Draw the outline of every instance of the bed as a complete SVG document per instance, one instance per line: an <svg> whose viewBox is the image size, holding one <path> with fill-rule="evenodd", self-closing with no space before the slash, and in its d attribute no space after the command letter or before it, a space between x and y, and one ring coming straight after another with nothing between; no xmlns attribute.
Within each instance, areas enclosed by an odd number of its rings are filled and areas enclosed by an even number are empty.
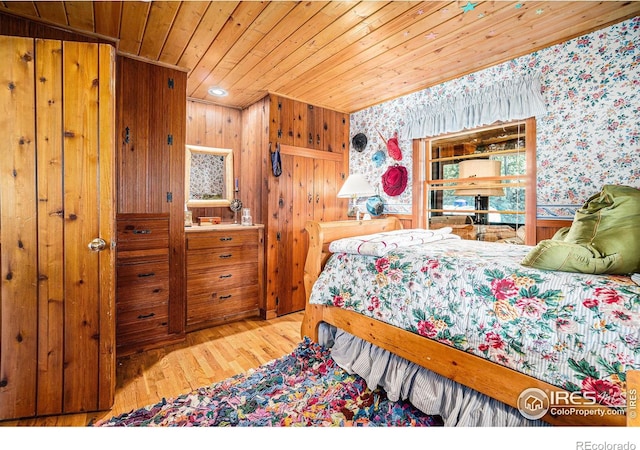
<svg viewBox="0 0 640 450"><path fill-rule="evenodd" d="M365 221L307 222L309 246L304 275L307 300L301 334L319 342L333 344L334 335L326 337L326 327L340 331L357 342L345 352L355 354L365 348L371 354L351 357L360 367L380 351L478 396L473 402L504 406L510 415L503 424L523 425L523 421L538 424L589 426L625 426L625 373L640 368L635 356L639 352L640 288L629 277L555 273L510 265L509 258L517 261L528 247L523 246L439 238L415 246L421 262L403 259L412 251L401 246L378 257L340 251L333 254L329 248L331 243L350 237L392 232L403 229L398 218L389 218ZM523 392L548 393L547 413L541 417L522 418ZM592 295L596 288L602 305L623 299L627 307L625 318L611 308L594 308L599 297ZM517 331L512 331L515 316L530 329L521 335L539 336L537 340L516 339ZM377 285L391 282L395 293L381 302L375 291ZM407 393L408 388L402 387L402 397L420 400L422 392ZM555 329L544 328L540 331L533 328L548 319L553 321ZM390 310L405 311L404 316L387 313L379 303L386 303ZM452 275L458 260L463 261L463 275ZM375 276L376 272L386 271L384 283L366 277ZM551 313L534 301L535 297L544 298ZM439 399L452 397L447 384ZM457 297L453 306L444 302L447 296ZM568 413L570 405L588 413ZM474 276L473 259L481 269ZM612 327L618 335L617 341L611 338ZM418 386L412 371L410 384ZM425 300L425 292L438 292ZM417 300L423 302L421 306L410 306ZM364 377L377 370L368 368ZM492 327L506 332L494 333ZM479 254L488 254L485 262ZM584 319L580 314L593 314ZM421 269L411 270L418 263ZM586 336L593 329L594 337Z"/></svg>

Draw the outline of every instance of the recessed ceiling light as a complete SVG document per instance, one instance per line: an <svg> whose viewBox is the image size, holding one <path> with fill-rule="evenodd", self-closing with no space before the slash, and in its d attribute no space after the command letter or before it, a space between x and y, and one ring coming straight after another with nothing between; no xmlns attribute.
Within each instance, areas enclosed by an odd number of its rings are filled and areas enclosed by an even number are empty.
<svg viewBox="0 0 640 450"><path fill-rule="evenodd" d="M208 93L213 96L223 97L228 95L228 92L224 89L220 87L211 87L208 89Z"/></svg>

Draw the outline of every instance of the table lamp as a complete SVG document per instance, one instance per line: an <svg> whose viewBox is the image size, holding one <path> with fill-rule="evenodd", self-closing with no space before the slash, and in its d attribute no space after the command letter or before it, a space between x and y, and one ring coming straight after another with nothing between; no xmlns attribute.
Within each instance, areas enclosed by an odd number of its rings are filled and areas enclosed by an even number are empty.
<svg viewBox="0 0 640 450"><path fill-rule="evenodd" d="M347 179L337 195L338 198L349 198L350 200L348 216L355 215L358 221L360 218L360 211L356 203L356 199L359 197L369 197L375 195L376 193L373 187L362 174L354 173L349 175Z"/></svg>

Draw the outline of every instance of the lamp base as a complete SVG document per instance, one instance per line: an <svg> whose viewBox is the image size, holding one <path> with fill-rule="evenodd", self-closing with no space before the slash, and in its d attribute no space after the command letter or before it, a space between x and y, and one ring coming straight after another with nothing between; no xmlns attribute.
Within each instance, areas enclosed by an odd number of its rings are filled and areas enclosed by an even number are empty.
<svg viewBox="0 0 640 450"><path fill-rule="evenodd" d="M487 196L475 195L475 210L477 211L479 210L488 211L489 205L489 197ZM476 212L475 217L475 223L479 225L488 225L488 212Z"/></svg>

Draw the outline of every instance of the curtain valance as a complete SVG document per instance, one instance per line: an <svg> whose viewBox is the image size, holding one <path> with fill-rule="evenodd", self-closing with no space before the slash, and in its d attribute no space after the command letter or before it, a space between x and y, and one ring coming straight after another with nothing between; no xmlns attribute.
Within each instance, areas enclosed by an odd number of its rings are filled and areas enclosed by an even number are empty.
<svg viewBox="0 0 640 450"><path fill-rule="evenodd" d="M408 112L404 133L405 138L413 139L436 136L440 134L448 133L490 124L499 121L505 121L518 120L546 114L546 106L541 94L541 86L539 75L530 75L505 81L474 91L465 93L456 98L422 105Z"/></svg>

